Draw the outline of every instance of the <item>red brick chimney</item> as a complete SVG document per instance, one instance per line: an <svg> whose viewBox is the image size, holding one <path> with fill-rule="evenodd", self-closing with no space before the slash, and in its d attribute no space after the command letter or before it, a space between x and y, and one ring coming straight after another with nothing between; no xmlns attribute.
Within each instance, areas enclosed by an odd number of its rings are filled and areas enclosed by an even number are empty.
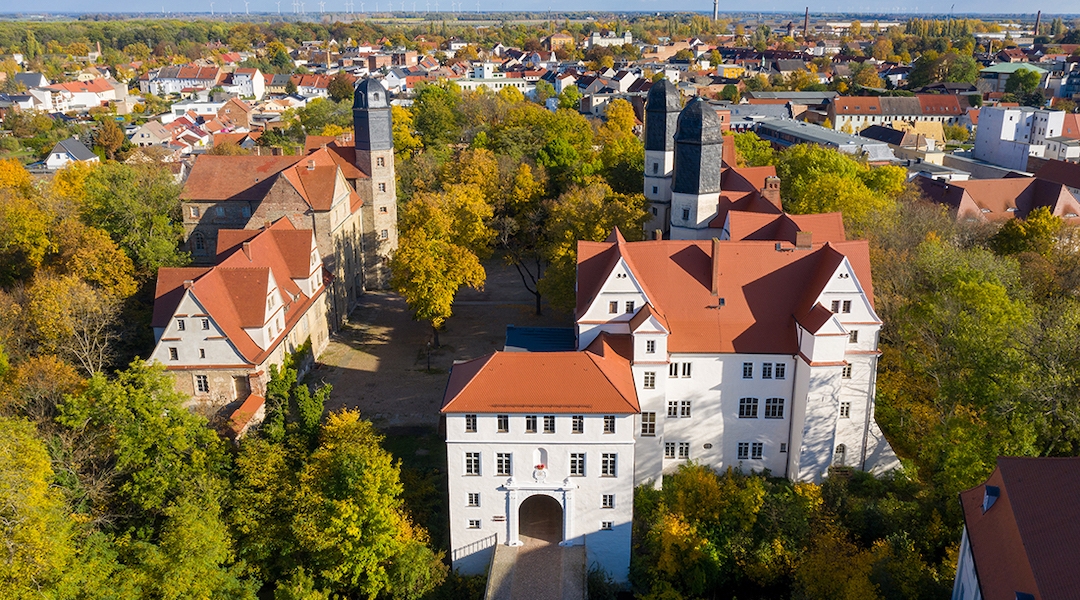
<svg viewBox="0 0 1080 600"><path fill-rule="evenodd" d="M780 190L780 178L773 176L765 178L765 184L760 193L761 197L775 206L778 210L783 211Z"/></svg>

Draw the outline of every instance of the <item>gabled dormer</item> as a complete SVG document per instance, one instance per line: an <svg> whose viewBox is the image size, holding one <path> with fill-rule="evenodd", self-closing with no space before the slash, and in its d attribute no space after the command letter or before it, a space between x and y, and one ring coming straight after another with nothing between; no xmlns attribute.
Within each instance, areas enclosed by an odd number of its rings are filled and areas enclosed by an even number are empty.
<svg viewBox="0 0 1080 600"><path fill-rule="evenodd" d="M655 363L668 361L667 341L670 331L666 319L650 304L645 304L630 321L629 326L633 341L633 363Z"/></svg>
<svg viewBox="0 0 1080 600"><path fill-rule="evenodd" d="M879 326L881 321L873 307L869 296L859 280L848 258L844 257L836 267L825 283L817 301L834 313L840 323Z"/></svg>

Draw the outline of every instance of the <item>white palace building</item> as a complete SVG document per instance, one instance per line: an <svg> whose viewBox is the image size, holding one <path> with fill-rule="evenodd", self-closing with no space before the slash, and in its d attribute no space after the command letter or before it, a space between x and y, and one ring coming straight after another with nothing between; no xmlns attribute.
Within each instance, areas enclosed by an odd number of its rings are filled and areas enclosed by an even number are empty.
<svg viewBox="0 0 1080 600"><path fill-rule="evenodd" d="M692 460L720 469L765 470L799 481L819 481L834 464L881 473L899 464L873 419L880 320L875 310L867 242L846 241L840 214L791 216L781 213L774 171L730 167L719 133L719 120L705 102L696 99L680 112L671 175L676 192L657 203L671 218L664 230L681 239L627 242L617 230L604 242L578 242L576 350L552 352L498 352L453 366L443 404L447 443L452 559L463 574L486 570L494 544L520 545L522 536L556 538L564 545L585 545L588 564L598 564L619 581L625 581L629 566L634 485L661 485L663 475ZM679 109L673 86L654 84L647 106L647 174L651 155L648 132L657 106ZM680 167L702 182L732 182L735 189L695 190L679 182ZM702 138L721 147L704 152L679 152L680 143L699 144ZM711 158L687 167L686 157Z"/></svg>

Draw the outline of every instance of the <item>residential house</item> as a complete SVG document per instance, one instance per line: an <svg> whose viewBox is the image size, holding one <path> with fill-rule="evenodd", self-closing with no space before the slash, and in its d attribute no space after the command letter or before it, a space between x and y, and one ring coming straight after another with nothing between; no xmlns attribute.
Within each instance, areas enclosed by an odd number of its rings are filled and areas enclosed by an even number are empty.
<svg viewBox="0 0 1080 600"><path fill-rule="evenodd" d="M266 93L266 77L256 68L241 68L232 73L225 76L220 85L225 92L246 98L252 98L257 101L262 99Z"/></svg>
<svg viewBox="0 0 1080 600"><path fill-rule="evenodd" d="M576 44L575 38L571 35L563 32L559 32L553 34L542 40L542 45L550 51L554 52L563 48L574 48Z"/></svg>
<svg viewBox="0 0 1080 600"><path fill-rule="evenodd" d="M140 89L144 94L148 93L160 96L170 94L178 94L186 91L211 90L221 82L225 74L220 68L213 66L184 65L164 67L144 79L140 79Z"/></svg>
<svg viewBox="0 0 1080 600"><path fill-rule="evenodd" d="M633 37L631 31L624 31L621 35L613 32L593 32L584 40L584 46L586 49L598 46L619 46L633 44Z"/></svg>
<svg viewBox="0 0 1080 600"><path fill-rule="evenodd" d="M77 138L73 137L59 142L53 147L45 161L45 165L48 170L53 171L61 169L74 162L93 163L101 162L99 158Z"/></svg>
<svg viewBox="0 0 1080 600"><path fill-rule="evenodd" d="M172 133L159 121L150 121L138 127L129 137L132 144L139 147L158 146L166 146L172 141L173 137Z"/></svg>
<svg viewBox="0 0 1080 600"><path fill-rule="evenodd" d="M190 404L212 414L229 405L241 407L238 433L261 411L272 366L281 366L288 356L309 344L312 358L317 358L328 344L326 284L328 277L313 231L295 228L288 219L283 218L259 230L220 230L213 265L200 267L159 268L152 321L156 344L148 360L162 364L175 381L176 389L191 399Z"/></svg>
<svg viewBox="0 0 1080 600"><path fill-rule="evenodd" d="M17 84L28 90L33 88L46 87L51 84L43 74L35 72L22 72L20 73L15 73L14 78Z"/></svg>
<svg viewBox="0 0 1080 600"><path fill-rule="evenodd" d="M1062 183L1038 177L1011 177L996 179L982 179L947 182L920 176L913 179L927 199L948 206L956 219L996 222L1017 218L1026 218L1030 212L1038 208L1048 208L1053 215L1060 217L1068 223L1080 223L1080 203L1075 195Z"/></svg>
<svg viewBox="0 0 1080 600"><path fill-rule="evenodd" d="M1080 535L1080 506L1076 503L1080 493L1080 457L999 457L994 471L984 483L959 494L964 523L952 596L953 600L1062 600L1075 597L1080 585L1080 556L1075 541Z"/></svg>
<svg viewBox="0 0 1080 600"><path fill-rule="evenodd" d="M835 130L854 133L872 125L883 125L895 127L894 122L937 122L943 124L955 124L965 112L957 96L941 94L921 94L911 97L839 96L831 100L827 107L827 117Z"/></svg>

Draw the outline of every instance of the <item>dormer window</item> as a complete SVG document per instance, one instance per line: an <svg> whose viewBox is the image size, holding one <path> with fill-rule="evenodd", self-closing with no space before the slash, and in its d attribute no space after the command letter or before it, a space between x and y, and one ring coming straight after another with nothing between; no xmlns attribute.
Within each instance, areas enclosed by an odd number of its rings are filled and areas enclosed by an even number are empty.
<svg viewBox="0 0 1080 600"><path fill-rule="evenodd" d="M984 497L982 505L982 512L985 513L994 505L1000 495L1000 488L996 486L985 485Z"/></svg>

